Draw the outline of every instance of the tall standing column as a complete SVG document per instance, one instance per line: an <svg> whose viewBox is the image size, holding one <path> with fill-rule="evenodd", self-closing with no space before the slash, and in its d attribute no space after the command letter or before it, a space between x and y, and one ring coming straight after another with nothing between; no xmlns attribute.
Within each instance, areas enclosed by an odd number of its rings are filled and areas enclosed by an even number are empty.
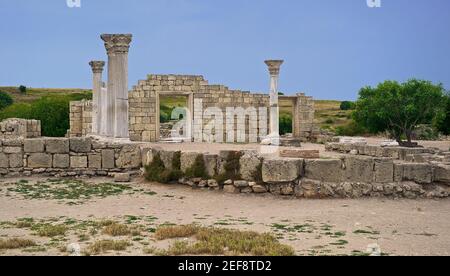
<svg viewBox="0 0 450 276"><path fill-rule="evenodd" d="M102 97L103 95L101 90L102 88L102 74L105 63L104 61L91 61L89 64L91 67L93 74L93 99L92 122L92 134L100 134L101 127L102 123L102 108L103 110L102 101Z"/></svg>
<svg viewBox="0 0 450 276"><path fill-rule="evenodd" d="M278 89L278 82L279 78L280 68L284 61L282 60L267 60L265 62L269 68L270 78L270 128L269 132L270 132L269 136L275 138L279 137L279 112Z"/></svg>
<svg viewBox="0 0 450 276"><path fill-rule="evenodd" d="M108 93L107 122L108 126L106 130L109 136L112 136L116 138L126 138L129 136L128 125L128 52L132 38L132 34L104 34L100 37L105 41L105 47L108 54L108 83L107 87Z"/></svg>

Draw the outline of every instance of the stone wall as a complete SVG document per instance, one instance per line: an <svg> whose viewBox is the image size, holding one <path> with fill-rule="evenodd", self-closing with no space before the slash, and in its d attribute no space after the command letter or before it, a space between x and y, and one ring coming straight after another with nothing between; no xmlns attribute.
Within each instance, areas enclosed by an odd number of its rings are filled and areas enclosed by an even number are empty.
<svg viewBox="0 0 450 276"><path fill-rule="evenodd" d="M0 140L0 175L11 176L39 174L62 177L83 175L92 176L98 175L104 176L123 171L132 172L138 171L141 167L141 151L138 144L112 144L101 142L87 138L37 138L35 139L4 139Z"/></svg>
<svg viewBox="0 0 450 276"><path fill-rule="evenodd" d="M67 133L67 137L82 137L92 133L92 101L81 100L83 101L75 101L70 103L70 128Z"/></svg>
<svg viewBox="0 0 450 276"><path fill-rule="evenodd" d="M14 118L10 118L12 119L7 119L1 122L0 123L0 139L28 138L41 137L41 122L37 120L20 119Z"/></svg>
<svg viewBox="0 0 450 276"><path fill-rule="evenodd" d="M337 159L315 159L285 158L261 156L255 151L234 152L230 151L223 151L218 154L190 152L181 152L181 169L184 173L193 165L198 156L203 156L206 171L210 177L206 178L180 179L179 183L196 188L209 188L232 193L265 193L302 198L349 198L370 197L417 198L422 197L437 198L448 197L450 190L450 163L441 162L427 163L415 163L402 161L394 158L347 155ZM143 165L148 165L158 153L168 170L172 168L174 152L148 146L144 143L111 143L85 138L38 138L34 139L0 139L0 176L29 176L35 174L60 177L75 176L111 176L117 173L125 173L138 174ZM217 176L225 173L229 156L238 156L238 177L235 181L227 180L222 183L217 182Z"/></svg>

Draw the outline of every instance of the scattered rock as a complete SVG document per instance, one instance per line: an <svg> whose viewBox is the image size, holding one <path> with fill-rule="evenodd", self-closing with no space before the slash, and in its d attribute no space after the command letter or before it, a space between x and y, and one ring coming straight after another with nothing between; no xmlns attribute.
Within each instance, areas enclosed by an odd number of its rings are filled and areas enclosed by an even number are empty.
<svg viewBox="0 0 450 276"><path fill-rule="evenodd" d="M117 182L130 182L131 180L130 174L128 173L116 173L114 176L114 181Z"/></svg>

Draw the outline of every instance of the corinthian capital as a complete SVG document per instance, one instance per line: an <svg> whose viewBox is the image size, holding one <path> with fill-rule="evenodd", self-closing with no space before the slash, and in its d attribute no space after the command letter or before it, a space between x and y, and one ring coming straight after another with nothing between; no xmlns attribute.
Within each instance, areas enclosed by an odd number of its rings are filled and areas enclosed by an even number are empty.
<svg viewBox="0 0 450 276"><path fill-rule="evenodd" d="M103 34L102 33L101 38L105 43L105 47L107 51L108 54L113 54L128 53L131 41L132 41L132 35L130 34Z"/></svg>
<svg viewBox="0 0 450 276"><path fill-rule="evenodd" d="M266 60L265 62L269 68L270 75L274 76L278 76L280 71L280 68L284 61L282 60Z"/></svg>
<svg viewBox="0 0 450 276"><path fill-rule="evenodd" d="M89 63L90 67L91 66L93 73L102 73L103 71L104 65L105 67L105 62L103 61L92 61L90 62Z"/></svg>

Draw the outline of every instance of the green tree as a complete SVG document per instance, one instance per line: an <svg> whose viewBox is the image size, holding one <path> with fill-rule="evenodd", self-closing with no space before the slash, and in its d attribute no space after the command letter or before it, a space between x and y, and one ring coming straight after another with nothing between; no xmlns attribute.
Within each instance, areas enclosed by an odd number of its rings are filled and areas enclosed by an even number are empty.
<svg viewBox="0 0 450 276"><path fill-rule="evenodd" d="M404 83L399 83L395 81L386 81L380 84L376 88L368 87L362 88L359 93L359 98L356 104L356 109L353 115L356 122L370 131L374 133L388 131L401 145L408 146L412 146L412 138L413 132L417 125L422 124L431 124L435 118L443 113L443 107L445 91L442 84L435 85L428 81L412 79ZM402 141L404 136L408 142Z"/></svg>
<svg viewBox="0 0 450 276"><path fill-rule="evenodd" d="M345 111L348 110L353 110L355 107L355 103L348 101L343 101L340 106L340 109Z"/></svg>
<svg viewBox="0 0 450 276"><path fill-rule="evenodd" d="M14 101L13 100L11 96L5 92L0 91L0 110L1 110L13 104Z"/></svg>
<svg viewBox="0 0 450 276"><path fill-rule="evenodd" d="M19 91L23 94L25 94L27 91L27 87L22 85L20 86L19 87Z"/></svg>
<svg viewBox="0 0 450 276"><path fill-rule="evenodd" d="M433 125L441 132L446 135L450 135L450 93L447 93L446 98L446 104L445 112L444 112L439 116L435 119L435 121Z"/></svg>

